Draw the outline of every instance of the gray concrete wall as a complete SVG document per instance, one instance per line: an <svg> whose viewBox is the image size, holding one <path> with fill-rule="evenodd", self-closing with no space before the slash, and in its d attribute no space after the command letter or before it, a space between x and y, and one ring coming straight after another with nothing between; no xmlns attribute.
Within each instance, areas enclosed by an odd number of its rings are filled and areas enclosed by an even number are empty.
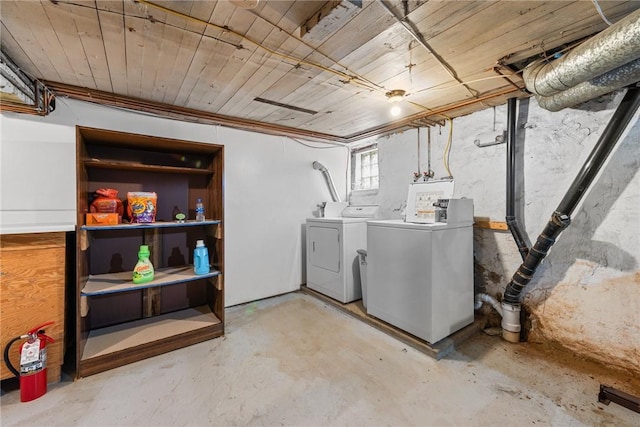
<svg viewBox="0 0 640 427"><path fill-rule="evenodd" d="M562 234L524 293L524 306L531 315L529 340L562 345L573 352L628 369L640 371L640 152L640 123L637 115L573 215L571 226ZM520 172L516 174L517 186L522 192L516 198L516 214L530 241L535 241L601 134L622 96L619 92L590 102L580 108L551 113L539 108L534 99L522 101L518 106L518 136L521 149L517 154ZM475 217L485 217L495 221L505 221L505 199L506 144L479 148L473 141L478 138L487 143L506 128L506 104L453 120L450 169L455 179L457 197L474 198ZM427 170L427 129L420 129L420 135L414 130L379 139L380 185L377 199L385 216L399 218L406 199L407 185L413 178L414 172ZM509 232L475 229L476 287L498 297L522 261ZM436 177L447 176L442 160L449 130L448 125L431 129L431 158Z"/></svg>

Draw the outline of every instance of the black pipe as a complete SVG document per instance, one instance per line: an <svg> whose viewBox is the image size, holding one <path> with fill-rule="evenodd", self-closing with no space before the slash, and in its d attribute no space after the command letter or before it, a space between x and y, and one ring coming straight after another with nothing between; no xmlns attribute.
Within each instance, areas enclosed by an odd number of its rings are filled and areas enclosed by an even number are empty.
<svg viewBox="0 0 640 427"><path fill-rule="evenodd" d="M504 292L504 302L511 304L519 304L520 296L524 288L530 281L537 268L559 235L571 222L570 216L611 152L634 115L640 105L640 87L631 87L627 91L585 163L541 234L512 278Z"/></svg>
<svg viewBox="0 0 640 427"><path fill-rule="evenodd" d="M593 150L571 185L567 193L558 206L557 211L570 215L573 211L597 174L630 121L633 117L640 104L640 87L630 87L627 92ZM599 144L603 140L611 141L608 143Z"/></svg>
<svg viewBox="0 0 640 427"><path fill-rule="evenodd" d="M529 250L519 226L515 214L515 174L516 152L515 148L516 136L516 98L508 98L507 120L508 124L507 133L507 169L506 178L507 182L506 197L506 223L518 247L520 253L523 260L525 259Z"/></svg>

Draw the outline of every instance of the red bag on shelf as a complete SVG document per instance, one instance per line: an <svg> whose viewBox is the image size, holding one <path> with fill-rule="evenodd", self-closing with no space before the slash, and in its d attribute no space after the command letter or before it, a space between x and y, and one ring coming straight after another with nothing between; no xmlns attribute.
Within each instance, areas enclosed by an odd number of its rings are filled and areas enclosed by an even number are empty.
<svg viewBox="0 0 640 427"><path fill-rule="evenodd" d="M114 189L102 188L95 191L96 197L90 204L90 213L117 213L121 218L124 213L124 207L122 201L117 197L118 191Z"/></svg>

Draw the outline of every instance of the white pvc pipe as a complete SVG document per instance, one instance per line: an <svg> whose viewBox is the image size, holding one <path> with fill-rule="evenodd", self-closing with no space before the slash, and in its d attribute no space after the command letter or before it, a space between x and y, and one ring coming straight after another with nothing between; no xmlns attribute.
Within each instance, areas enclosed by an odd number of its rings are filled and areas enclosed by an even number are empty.
<svg viewBox="0 0 640 427"><path fill-rule="evenodd" d="M487 303L491 305L502 317L503 315L503 310L501 305L495 298L490 295L483 293L479 293L475 295L475 309L477 310L481 307L483 303Z"/></svg>
<svg viewBox="0 0 640 427"><path fill-rule="evenodd" d="M503 302L502 305L503 311L503 315L501 324L502 328L502 335L504 339L510 342L519 342L521 326L520 321L520 314L521 308L519 304L515 305Z"/></svg>
<svg viewBox="0 0 640 427"><path fill-rule="evenodd" d="M520 321L520 315L521 307L518 305L514 305L503 302L504 303L499 303L495 298L487 294L481 293L475 294L475 309L477 310L481 308L483 303L488 303L499 313L502 318L501 322L502 332L502 336L506 341L517 343L520 339L520 332L521 328Z"/></svg>

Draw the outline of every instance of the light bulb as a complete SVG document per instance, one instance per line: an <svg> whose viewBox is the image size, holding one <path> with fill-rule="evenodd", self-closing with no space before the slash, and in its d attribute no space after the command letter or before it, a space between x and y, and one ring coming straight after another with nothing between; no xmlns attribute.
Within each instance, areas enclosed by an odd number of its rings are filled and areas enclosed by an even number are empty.
<svg viewBox="0 0 640 427"><path fill-rule="evenodd" d="M391 115L395 117L399 116L401 114L402 110L400 106L398 105L394 105L390 110Z"/></svg>

